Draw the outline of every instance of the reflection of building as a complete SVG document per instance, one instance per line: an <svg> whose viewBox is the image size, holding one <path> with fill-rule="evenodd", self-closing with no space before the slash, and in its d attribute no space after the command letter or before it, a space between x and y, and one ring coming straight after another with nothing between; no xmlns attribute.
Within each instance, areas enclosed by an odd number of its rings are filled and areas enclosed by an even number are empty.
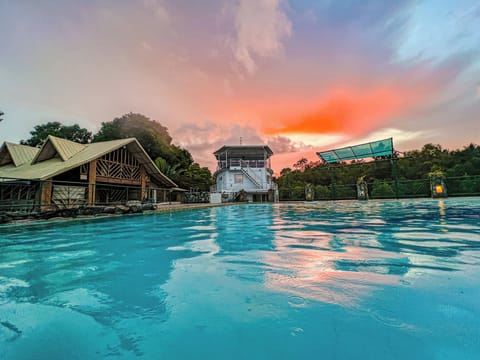
<svg viewBox="0 0 480 360"><path fill-rule="evenodd" d="M224 194L224 200L235 200L240 196L245 196L247 201L252 202L276 201L278 190L272 178L273 173L270 163L270 158L273 154L272 150L267 146L262 145L256 146L224 146L215 152L214 154L218 162L217 170L214 175L216 179L216 192Z"/></svg>
<svg viewBox="0 0 480 360"><path fill-rule="evenodd" d="M218 235L215 239L215 241L219 248L219 253L224 254L228 254L244 252L248 252L248 260L253 262L262 258L261 251L270 251L274 249L273 242L274 241L272 228L273 222L273 208L267 204L256 204L258 205L236 206L213 208L214 220L213 224ZM239 219L245 219L244 221Z"/></svg>
<svg viewBox="0 0 480 360"><path fill-rule="evenodd" d="M44 209L52 205L58 206L71 205L117 203L125 202L129 200L144 200L148 199L163 201L176 185L158 169L137 140L133 138L87 144L82 144L50 136L40 149L6 142L0 147L0 198L2 206L32 206L41 204Z"/></svg>

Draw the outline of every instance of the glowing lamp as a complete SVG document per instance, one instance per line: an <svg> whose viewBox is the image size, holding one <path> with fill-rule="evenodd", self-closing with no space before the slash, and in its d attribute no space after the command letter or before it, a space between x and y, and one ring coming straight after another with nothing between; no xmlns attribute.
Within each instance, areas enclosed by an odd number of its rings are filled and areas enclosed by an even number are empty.
<svg viewBox="0 0 480 360"><path fill-rule="evenodd" d="M442 194L443 192L443 186L440 184L439 184L435 186L435 190L437 194Z"/></svg>

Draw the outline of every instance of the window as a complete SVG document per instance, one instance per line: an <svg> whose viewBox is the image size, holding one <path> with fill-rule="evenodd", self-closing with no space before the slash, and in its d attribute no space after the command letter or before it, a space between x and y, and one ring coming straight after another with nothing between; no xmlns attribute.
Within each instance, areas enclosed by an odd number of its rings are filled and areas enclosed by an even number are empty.
<svg viewBox="0 0 480 360"><path fill-rule="evenodd" d="M234 177L234 183L239 184L243 183L243 175L241 174L235 174Z"/></svg>

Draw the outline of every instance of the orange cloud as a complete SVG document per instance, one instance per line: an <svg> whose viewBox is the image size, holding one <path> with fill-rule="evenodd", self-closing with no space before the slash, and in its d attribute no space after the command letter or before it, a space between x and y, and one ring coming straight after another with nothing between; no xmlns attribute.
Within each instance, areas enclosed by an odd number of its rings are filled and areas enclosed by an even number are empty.
<svg viewBox="0 0 480 360"><path fill-rule="evenodd" d="M383 123L392 117L400 115L409 110L424 99L426 92L422 90L409 89L405 87L383 85L372 87L360 88L336 87L324 96L317 109L298 116L281 119L279 126L264 128L265 135L301 133L340 133L357 135L375 128L379 123Z"/></svg>

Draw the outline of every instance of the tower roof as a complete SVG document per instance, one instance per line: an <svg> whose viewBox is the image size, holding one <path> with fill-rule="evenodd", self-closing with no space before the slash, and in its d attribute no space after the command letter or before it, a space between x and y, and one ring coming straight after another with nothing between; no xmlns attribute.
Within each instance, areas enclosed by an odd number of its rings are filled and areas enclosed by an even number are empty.
<svg viewBox="0 0 480 360"><path fill-rule="evenodd" d="M268 145L225 145L213 153L217 159L224 159L228 154L228 157L243 157L247 159L252 158L264 157L268 158L272 156L273 152Z"/></svg>

